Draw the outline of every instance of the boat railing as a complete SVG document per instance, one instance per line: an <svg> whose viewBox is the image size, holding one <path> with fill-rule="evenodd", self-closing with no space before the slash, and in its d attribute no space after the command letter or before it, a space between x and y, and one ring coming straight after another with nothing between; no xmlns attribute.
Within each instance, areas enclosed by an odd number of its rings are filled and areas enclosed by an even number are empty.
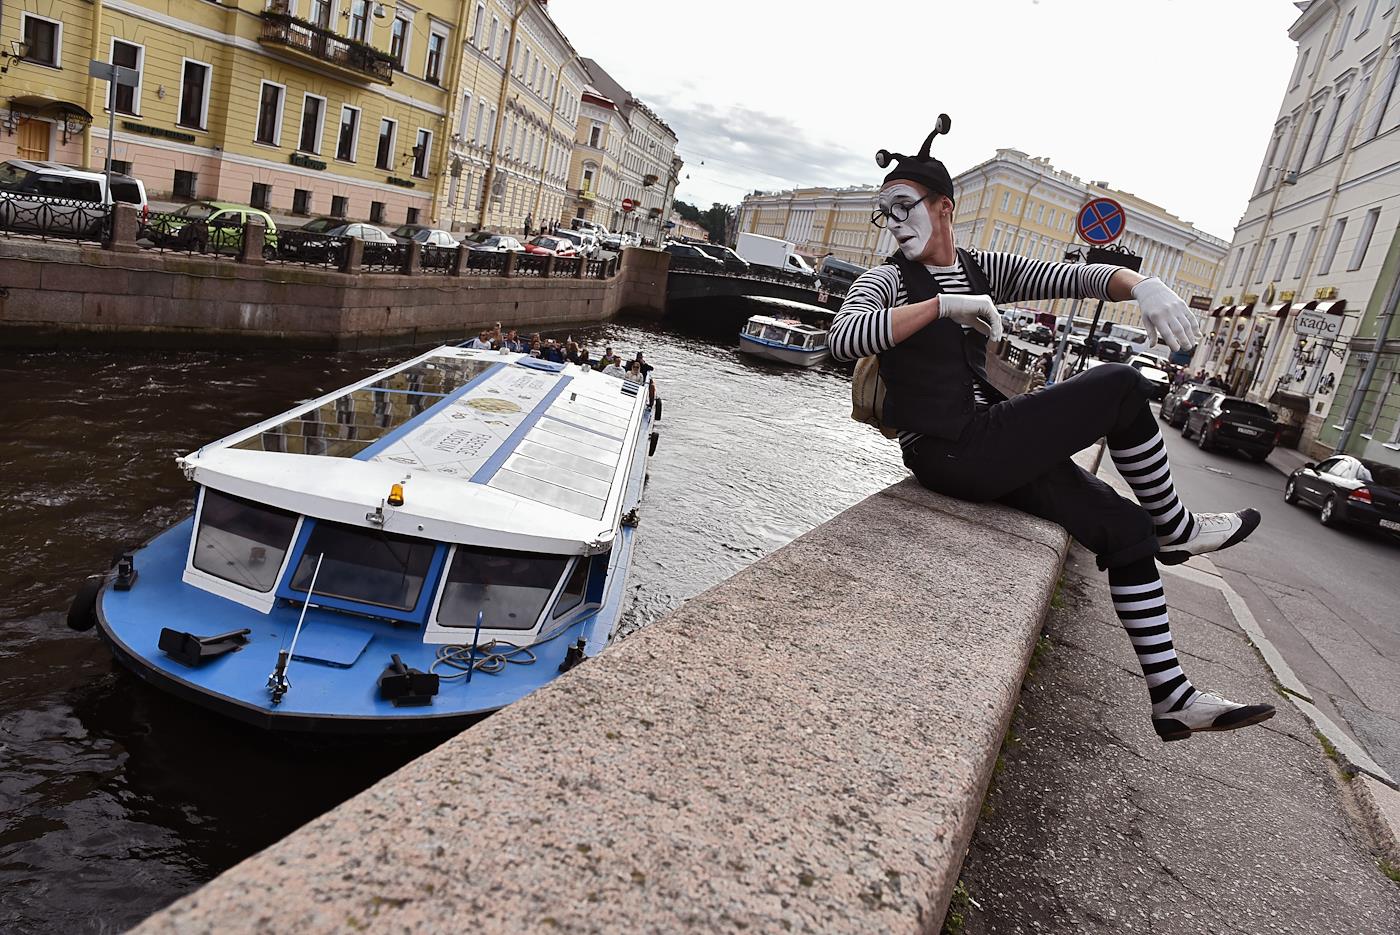
<svg viewBox="0 0 1400 935"><path fill-rule="evenodd" d="M43 240L54 239L101 243L107 241L110 228L111 207L100 203L0 190L0 234L7 237L17 234L34 235Z"/></svg>

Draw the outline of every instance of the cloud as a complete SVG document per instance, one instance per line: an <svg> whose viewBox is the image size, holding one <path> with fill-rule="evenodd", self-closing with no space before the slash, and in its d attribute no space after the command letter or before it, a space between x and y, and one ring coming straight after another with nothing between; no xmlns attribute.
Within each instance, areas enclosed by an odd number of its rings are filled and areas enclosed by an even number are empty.
<svg viewBox="0 0 1400 935"><path fill-rule="evenodd" d="M686 171L695 174L704 162L705 175L744 183L728 187L749 189L766 186L776 188L809 185L835 186L873 183L877 173L871 153L854 153L849 147L816 137L792 118L743 106L720 106L687 94L661 95L651 103L677 134L682 157L687 161Z"/></svg>

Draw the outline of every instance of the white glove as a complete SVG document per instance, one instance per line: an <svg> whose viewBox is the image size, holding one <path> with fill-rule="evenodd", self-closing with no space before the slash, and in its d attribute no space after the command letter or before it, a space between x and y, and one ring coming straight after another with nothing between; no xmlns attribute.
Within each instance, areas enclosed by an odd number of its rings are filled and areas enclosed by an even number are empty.
<svg viewBox="0 0 1400 935"><path fill-rule="evenodd" d="M950 319L960 325L973 328L980 332L993 342L999 341L1002 336L1002 321L1000 313L992 299L987 295L939 294L939 317Z"/></svg>
<svg viewBox="0 0 1400 935"><path fill-rule="evenodd" d="M1138 303L1144 322L1149 348L1157 343L1158 338L1165 342L1171 350L1178 351L1195 346L1199 339L1199 329L1185 302L1156 277L1143 280L1133 287L1131 294Z"/></svg>

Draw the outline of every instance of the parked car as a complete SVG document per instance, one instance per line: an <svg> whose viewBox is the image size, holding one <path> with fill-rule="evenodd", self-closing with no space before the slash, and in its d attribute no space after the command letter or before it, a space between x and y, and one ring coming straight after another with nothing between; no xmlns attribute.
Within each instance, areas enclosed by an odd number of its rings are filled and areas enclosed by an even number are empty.
<svg viewBox="0 0 1400 935"><path fill-rule="evenodd" d="M524 248L520 241L511 236L484 231L480 231L465 238L462 242L468 249L478 252L522 252Z"/></svg>
<svg viewBox="0 0 1400 935"><path fill-rule="evenodd" d="M693 243L692 246L722 263L726 271L737 273L748 273L751 267L749 263L740 257L732 250L722 245L707 243Z"/></svg>
<svg viewBox="0 0 1400 935"><path fill-rule="evenodd" d="M597 239L593 234L579 230L561 230L552 235L573 242L577 254L591 259L598 250Z"/></svg>
<svg viewBox="0 0 1400 935"><path fill-rule="evenodd" d="M1320 507L1319 519L1324 525L1333 526L1349 523L1400 535L1400 467L1340 454L1317 464L1309 462L1289 475L1284 487L1284 500L1291 504L1303 504Z"/></svg>
<svg viewBox="0 0 1400 935"><path fill-rule="evenodd" d="M619 253L627 246L626 237L620 233L603 235L599 240L600 249L610 251L614 253Z"/></svg>
<svg viewBox="0 0 1400 935"><path fill-rule="evenodd" d="M1138 367L1145 366L1155 367L1171 373L1174 366L1164 357L1158 355L1143 353L1133 353L1127 361L1130 366Z"/></svg>
<svg viewBox="0 0 1400 935"><path fill-rule="evenodd" d="M1101 360L1108 362L1126 362L1130 358L1132 346L1127 341L1109 336L1099 336L1096 341L1094 349L1095 355Z"/></svg>
<svg viewBox="0 0 1400 935"><path fill-rule="evenodd" d="M573 242L565 238L552 235L539 235L524 244L525 252L541 255L550 255L572 257L576 255L576 248Z"/></svg>
<svg viewBox="0 0 1400 935"><path fill-rule="evenodd" d="M385 264L395 261L399 241L375 225L358 222L349 222L327 231L327 236L344 239L354 237L363 241L362 262L374 264Z"/></svg>
<svg viewBox="0 0 1400 935"><path fill-rule="evenodd" d="M1177 386L1164 397L1158 416L1173 427L1182 428L1190 411L1211 398L1217 391L1205 385L1188 383Z"/></svg>
<svg viewBox="0 0 1400 935"><path fill-rule="evenodd" d="M1189 413L1182 431L1183 438L1197 437L1200 448L1205 451L1221 448L1231 449L1247 455L1256 461L1264 461L1277 442L1280 427L1267 408L1257 403L1216 392L1211 398L1199 405Z"/></svg>
<svg viewBox="0 0 1400 935"><path fill-rule="evenodd" d="M1171 378L1167 372L1155 367L1143 366L1135 368L1152 386L1151 398L1158 400L1164 399L1171 387Z"/></svg>
<svg viewBox="0 0 1400 935"><path fill-rule="evenodd" d="M143 229L144 235L158 245L216 253L236 253L242 248L244 224L251 218L260 219L265 228L263 254L271 259L278 252L278 231L275 221L263 210L244 205L211 201L194 201L172 213L152 216Z"/></svg>
<svg viewBox="0 0 1400 935"><path fill-rule="evenodd" d="M1022 332L1020 337L1028 342L1048 346L1053 344L1054 337L1049 327L1041 323L1035 323L1027 326Z"/></svg>
<svg viewBox="0 0 1400 935"><path fill-rule="evenodd" d="M105 211L102 206L108 201L108 179L104 173L86 171L56 163L14 159L0 162L0 226L7 230L94 238L100 234ZM150 213L143 182L128 175L114 173L110 188L110 200L138 206L143 223Z"/></svg>
<svg viewBox="0 0 1400 935"><path fill-rule="evenodd" d="M458 246L459 241L452 233L426 225L416 224L404 224L388 233L396 242L405 244L414 241L426 246L454 249Z"/></svg>
<svg viewBox="0 0 1400 935"><path fill-rule="evenodd" d="M676 257L692 262L705 272L724 272L725 266L721 261L696 247L688 244L676 242L668 242L662 247L663 251Z"/></svg>

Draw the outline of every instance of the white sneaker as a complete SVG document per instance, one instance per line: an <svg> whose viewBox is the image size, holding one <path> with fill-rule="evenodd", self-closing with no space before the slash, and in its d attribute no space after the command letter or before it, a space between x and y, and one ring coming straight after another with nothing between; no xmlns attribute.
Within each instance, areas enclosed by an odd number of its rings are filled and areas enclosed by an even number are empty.
<svg viewBox="0 0 1400 935"><path fill-rule="evenodd" d="M1209 513L1193 514L1196 526L1193 537L1186 542L1162 547L1156 557L1158 562L1165 565L1181 564L1194 555L1199 555L1224 549L1243 541L1258 527L1261 517L1257 510L1251 508L1232 513Z"/></svg>
<svg viewBox="0 0 1400 935"><path fill-rule="evenodd" d="M1198 691L1181 709L1162 715L1154 715L1152 721L1154 729L1163 741L1173 741L1187 738L1194 732L1231 730L1259 723L1272 717L1276 708L1267 704L1241 705L1230 701L1214 693Z"/></svg>

